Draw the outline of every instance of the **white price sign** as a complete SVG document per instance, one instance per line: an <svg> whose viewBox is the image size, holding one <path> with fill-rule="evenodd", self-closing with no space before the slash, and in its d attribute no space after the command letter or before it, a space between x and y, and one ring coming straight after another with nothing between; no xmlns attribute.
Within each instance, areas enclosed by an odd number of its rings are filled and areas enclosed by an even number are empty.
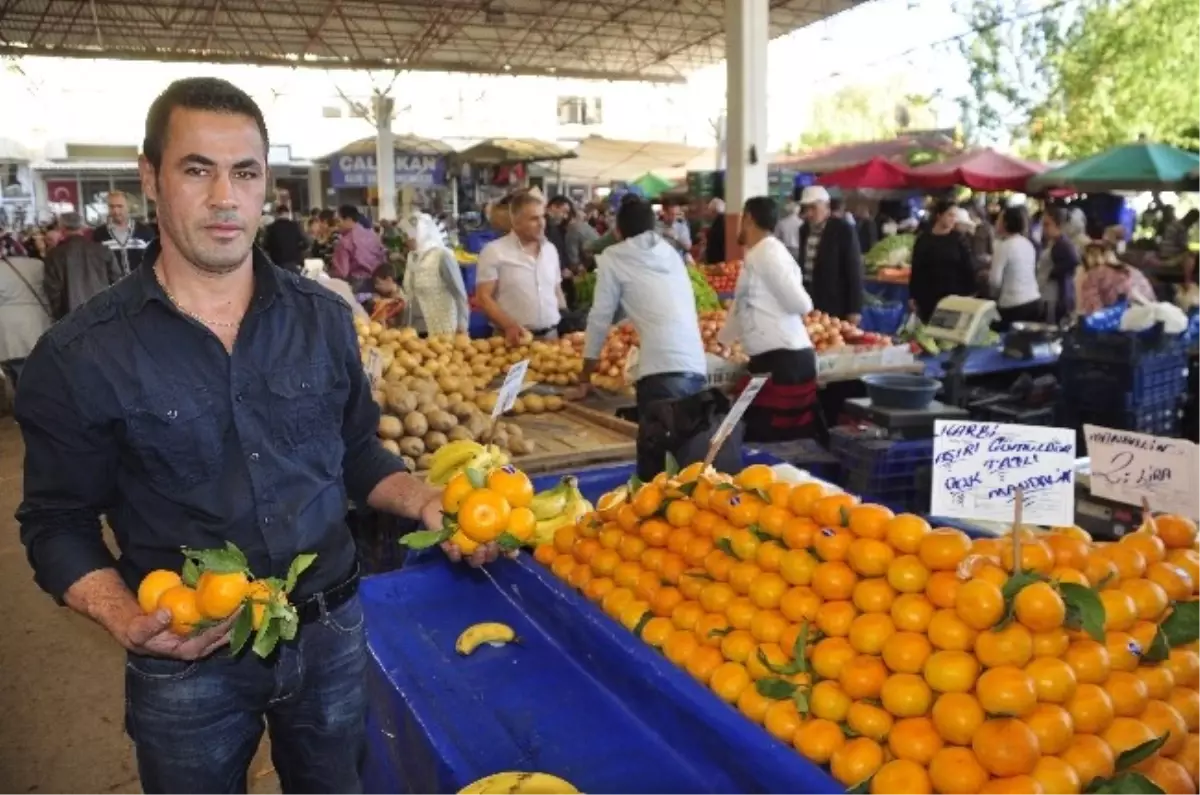
<svg viewBox="0 0 1200 795"><path fill-rule="evenodd" d="M754 376L749 382L724 419L713 437L713 446L719 447L739 421L768 380L769 376Z"/></svg>
<svg viewBox="0 0 1200 795"><path fill-rule="evenodd" d="M1187 440L1163 438L1121 430L1085 425L1084 430L1090 461L1090 489L1093 496L1133 505L1140 505L1144 497L1153 511L1179 514L1195 519L1200 518L1200 489L1197 484L1200 473L1200 447Z"/></svg>
<svg viewBox="0 0 1200 795"><path fill-rule="evenodd" d="M992 423L937 420L935 425L931 505L931 515L1002 522L1013 521L1016 490L1020 489L1023 497L1023 520L1031 524L1065 526L1074 524L1075 431L1066 429Z"/></svg>
<svg viewBox="0 0 1200 795"><path fill-rule="evenodd" d="M367 352L364 367L372 387L376 386L382 377L383 373L383 357L379 350L375 348L370 348Z"/></svg>
<svg viewBox="0 0 1200 795"><path fill-rule="evenodd" d="M526 359L514 364L508 372L499 390L496 403L492 411L492 420L496 419L512 408L521 390L530 361Z"/></svg>

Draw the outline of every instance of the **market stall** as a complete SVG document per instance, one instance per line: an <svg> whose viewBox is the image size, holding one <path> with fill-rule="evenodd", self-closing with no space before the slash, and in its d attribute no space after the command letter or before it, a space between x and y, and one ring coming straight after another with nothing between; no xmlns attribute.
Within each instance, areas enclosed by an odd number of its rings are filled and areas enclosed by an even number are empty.
<svg viewBox="0 0 1200 795"><path fill-rule="evenodd" d="M979 191L1024 191L1030 179L1046 170L1046 165L1025 160L990 148L981 148L960 153L943 161L928 164L911 169L908 175L910 185L928 190L947 189L961 185Z"/></svg>

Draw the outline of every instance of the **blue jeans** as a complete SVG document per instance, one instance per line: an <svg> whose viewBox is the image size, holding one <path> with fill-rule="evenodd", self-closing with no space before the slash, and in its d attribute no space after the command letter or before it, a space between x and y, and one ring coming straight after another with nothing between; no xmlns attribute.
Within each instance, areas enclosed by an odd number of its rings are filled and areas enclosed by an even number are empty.
<svg viewBox="0 0 1200 795"><path fill-rule="evenodd" d="M247 647L236 659L226 649L199 663L128 655L126 672L126 728L135 744L141 784L145 792L246 793L248 767L258 747L265 723L270 732L272 759L284 793L361 793L360 775L365 746L365 689L366 649L362 607L357 597L301 627L294 641L280 644L267 662L260 659Z"/></svg>
<svg viewBox="0 0 1200 795"><path fill-rule="evenodd" d="M640 415L647 404L657 401L688 397L704 390L707 382L707 375L692 373L663 373L646 376L637 380L635 386L637 407Z"/></svg>

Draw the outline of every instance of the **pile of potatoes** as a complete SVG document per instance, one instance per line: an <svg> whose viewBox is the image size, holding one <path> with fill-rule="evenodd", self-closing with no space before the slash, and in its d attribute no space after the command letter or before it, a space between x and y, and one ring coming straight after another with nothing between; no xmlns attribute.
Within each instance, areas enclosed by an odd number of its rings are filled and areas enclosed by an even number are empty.
<svg viewBox="0 0 1200 795"><path fill-rule="evenodd" d="M525 439L521 428L512 422L491 422L490 412L482 409L478 402L489 395L494 406L494 392L472 400L459 392L446 394L438 381L405 376L400 381L386 384L373 395L383 411L377 431L385 447L404 458L411 471L422 471L429 468L433 453L443 445L456 440L470 440L485 444L494 444L512 455L526 455L535 451L534 440Z"/></svg>

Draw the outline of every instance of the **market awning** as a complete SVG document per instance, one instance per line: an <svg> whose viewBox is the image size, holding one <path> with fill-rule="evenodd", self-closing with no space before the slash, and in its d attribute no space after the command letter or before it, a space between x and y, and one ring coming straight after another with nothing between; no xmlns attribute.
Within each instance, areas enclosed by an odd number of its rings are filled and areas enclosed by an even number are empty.
<svg viewBox="0 0 1200 795"><path fill-rule="evenodd" d="M439 140L410 135L393 135L394 151L417 155L447 155L455 153L453 147ZM377 137L371 136L353 142L316 160L321 161L328 161L335 157L343 155L362 156L372 156L376 154Z"/></svg>
<svg viewBox="0 0 1200 795"><path fill-rule="evenodd" d="M776 158L775 164L802 173L820 174L856 166L877 157L904 164L909 163L909 158L922 153L935 153L950 155L958 152L951 132L934 131L902 135L892 139L835 145L800 155Z"/></svg>
<svg viewBox="0 0 1200 795"><path fill-rule="evenodd" d="M457 162L483 166L493 166L520 163L563 160L575 157L574 153L555 144L532 139L497 139L485 140L455 154L454 158Z"/></svg>
<svg viewBox="0 0 1200 795"><path fill-rule="evenodd" d="M877 190L898 190L910 186L910 170L881 157L875 157L868 161L855 166L823 174L817 180L818 184L850 190L872 189Z"/></svg>
<svg viewBox="0 0 1200 795"><path fill-rule="evenodd" d="M913 168L910 172L912 185L927 189L943 189L963 186L980 191L1025 191L1029 179L1046 170L1045 164L1028 161L986 147L964 152L946 160Z"/></svg>
<svg viewBox="0 0 1200 795"><path fill-rule="evenodd" d="M675 182L659 176L653 173L647 173L637 179L632 181L630 185L640 190L643 196L648 199L655 199L672 190L676 186Z"/></svg>
<svg viewBox="0 0 1200 795"><path fill-rule="evenodd" d="M560 165L560 173L564 181L594 184L604 184L615 181L630 182L650 172L666 177L683 177L691 164L712 151L701 147L665 142L652 142L611 139L598 136L591 136L584 139L574 151L575 158ZM713 158L710 153L707 162L711 163Z"/></svg>
<svg viewBox="0 0 1200 795"><path fill-rule="evenodd" d="M689 73L722 60L725 54L725 0L649 3L638 0L402 0L222 0L191 4L177 0L5 0L0 3L0 54L266 65L315 68L441 71L683 83ZM865 0L771 0L768 33L772 39L825 19Z"/></svg>
<svg viewBox="0 0 1200 795"><path fill-rule="evenodd" d="M1142 191L1186 189L1188 174L1195 171L1200 163L1200 157L1191 152L1161 143L1139 142L1117 147L1044 173L1030 180L1028 189L1035 192L1057 187L1073 189L1077 191Z"/></svg>

